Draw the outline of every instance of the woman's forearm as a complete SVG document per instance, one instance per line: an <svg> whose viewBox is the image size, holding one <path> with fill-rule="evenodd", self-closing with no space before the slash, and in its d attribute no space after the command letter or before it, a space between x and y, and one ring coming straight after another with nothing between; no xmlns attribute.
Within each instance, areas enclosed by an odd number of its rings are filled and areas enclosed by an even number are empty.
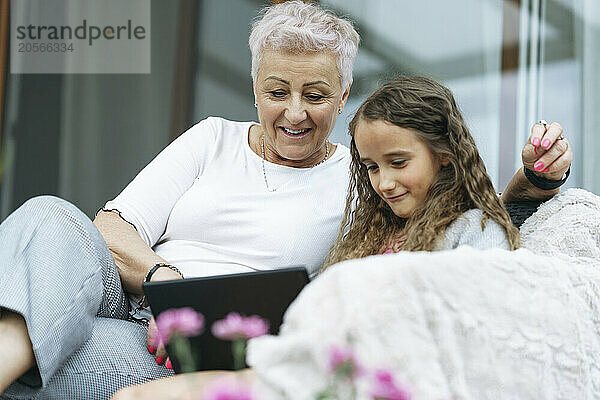
<svg viewBox="0 0 600 400"><path fill-rule="evenodd" d="M502 201L505 203L517 201L544 201L550 199L560 191L560 188L548 190L543 190L536 187L526 178L522 167L515 174L508 184L501 196Z"/></svg>
<svg viewBox="0 0 600 400"><path fill-rule="evenodd" d="M166 261L156 254L141 238L135 229L115 212L107 211L100 211L93 222L102 235L111 252L114 259L120 275L124 290L127 292L135 294L142 294L142 283L147 272L153 265ZM163 278L152 280L175 279L180 279L179 275L167 268L160 268L156 273L156 278Z"/></svg>

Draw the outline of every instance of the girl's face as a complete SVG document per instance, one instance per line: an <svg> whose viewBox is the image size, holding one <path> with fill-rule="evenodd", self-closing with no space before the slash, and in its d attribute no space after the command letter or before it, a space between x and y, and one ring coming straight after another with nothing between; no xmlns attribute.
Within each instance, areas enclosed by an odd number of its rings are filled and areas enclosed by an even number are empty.
<svg viewBox="0 0 600 400"><path fill-rule="evenodd" d="M355 129L354 140L360 156L360 160L367 168L371 185L376 192L389 206L397 217L408 218L418 206L424 202L430 187L442 164L446 166L448 162L440 162L423 141L417 138L411 129L403 128L382 120L369 121L361 120Z"/></svg>

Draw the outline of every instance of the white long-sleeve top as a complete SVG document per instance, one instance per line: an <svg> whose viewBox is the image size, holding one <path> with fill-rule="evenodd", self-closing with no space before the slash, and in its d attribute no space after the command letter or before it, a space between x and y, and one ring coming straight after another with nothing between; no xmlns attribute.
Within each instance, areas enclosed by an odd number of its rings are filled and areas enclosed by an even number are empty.
<svg viewBox="0 0 600 400"><path fill-rule="evenodd" d="M350 156L348 148L338 143L335 152L323 163L312 168L293 168L264 161L265 168L270 188L278 188L275 192L268 192L263 175L263 159L248 146L249 129L256 122L235 122L212 117L200 122L176 139L139 173L135 178L114 200L107 202L104 209L118 209L124 219L133 224L141 237L158 255L179 268L186 277L217 275L279 268L291 265L305 265L310 275L318 270L336 236L343 212L347 187Z"/></svg>

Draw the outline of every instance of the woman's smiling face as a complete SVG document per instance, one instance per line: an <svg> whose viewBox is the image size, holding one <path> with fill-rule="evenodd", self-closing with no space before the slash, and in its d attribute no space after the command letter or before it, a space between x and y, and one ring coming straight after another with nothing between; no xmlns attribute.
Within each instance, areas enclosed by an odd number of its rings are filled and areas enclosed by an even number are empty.
<svg viewBox="0 0 600 400"><path fill-rule="evenodd" d="M296 167L309 167L318 163L323 159L325 152L325 143L332 130L338 115L338 109L343 108L349 92L349 87L342 91L336 56L326 52L297 53L269 50L264 50L254 87L254 92L258 110L258 115L265 140L265 154L268 161Z"/></svg>

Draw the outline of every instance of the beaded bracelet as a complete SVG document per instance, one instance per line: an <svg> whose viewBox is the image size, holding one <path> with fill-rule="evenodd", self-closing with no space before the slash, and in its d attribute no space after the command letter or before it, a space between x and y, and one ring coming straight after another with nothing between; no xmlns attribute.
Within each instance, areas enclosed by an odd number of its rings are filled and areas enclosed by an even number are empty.
<svg viewBox="0 0 600 400"><path fill-rule="evenodd" d="M184 277L180 270L174 266L169 264L163 263L157 263L149 270L145 276L144 280L145 284L146 282L150 282L152 276L158 269L163 267L168 268L172 270L180 275L183 280L185 278ZM140 306L145 307L148 305L146 301L146 296L144 295L140 300L139 304Z"/></svg>

